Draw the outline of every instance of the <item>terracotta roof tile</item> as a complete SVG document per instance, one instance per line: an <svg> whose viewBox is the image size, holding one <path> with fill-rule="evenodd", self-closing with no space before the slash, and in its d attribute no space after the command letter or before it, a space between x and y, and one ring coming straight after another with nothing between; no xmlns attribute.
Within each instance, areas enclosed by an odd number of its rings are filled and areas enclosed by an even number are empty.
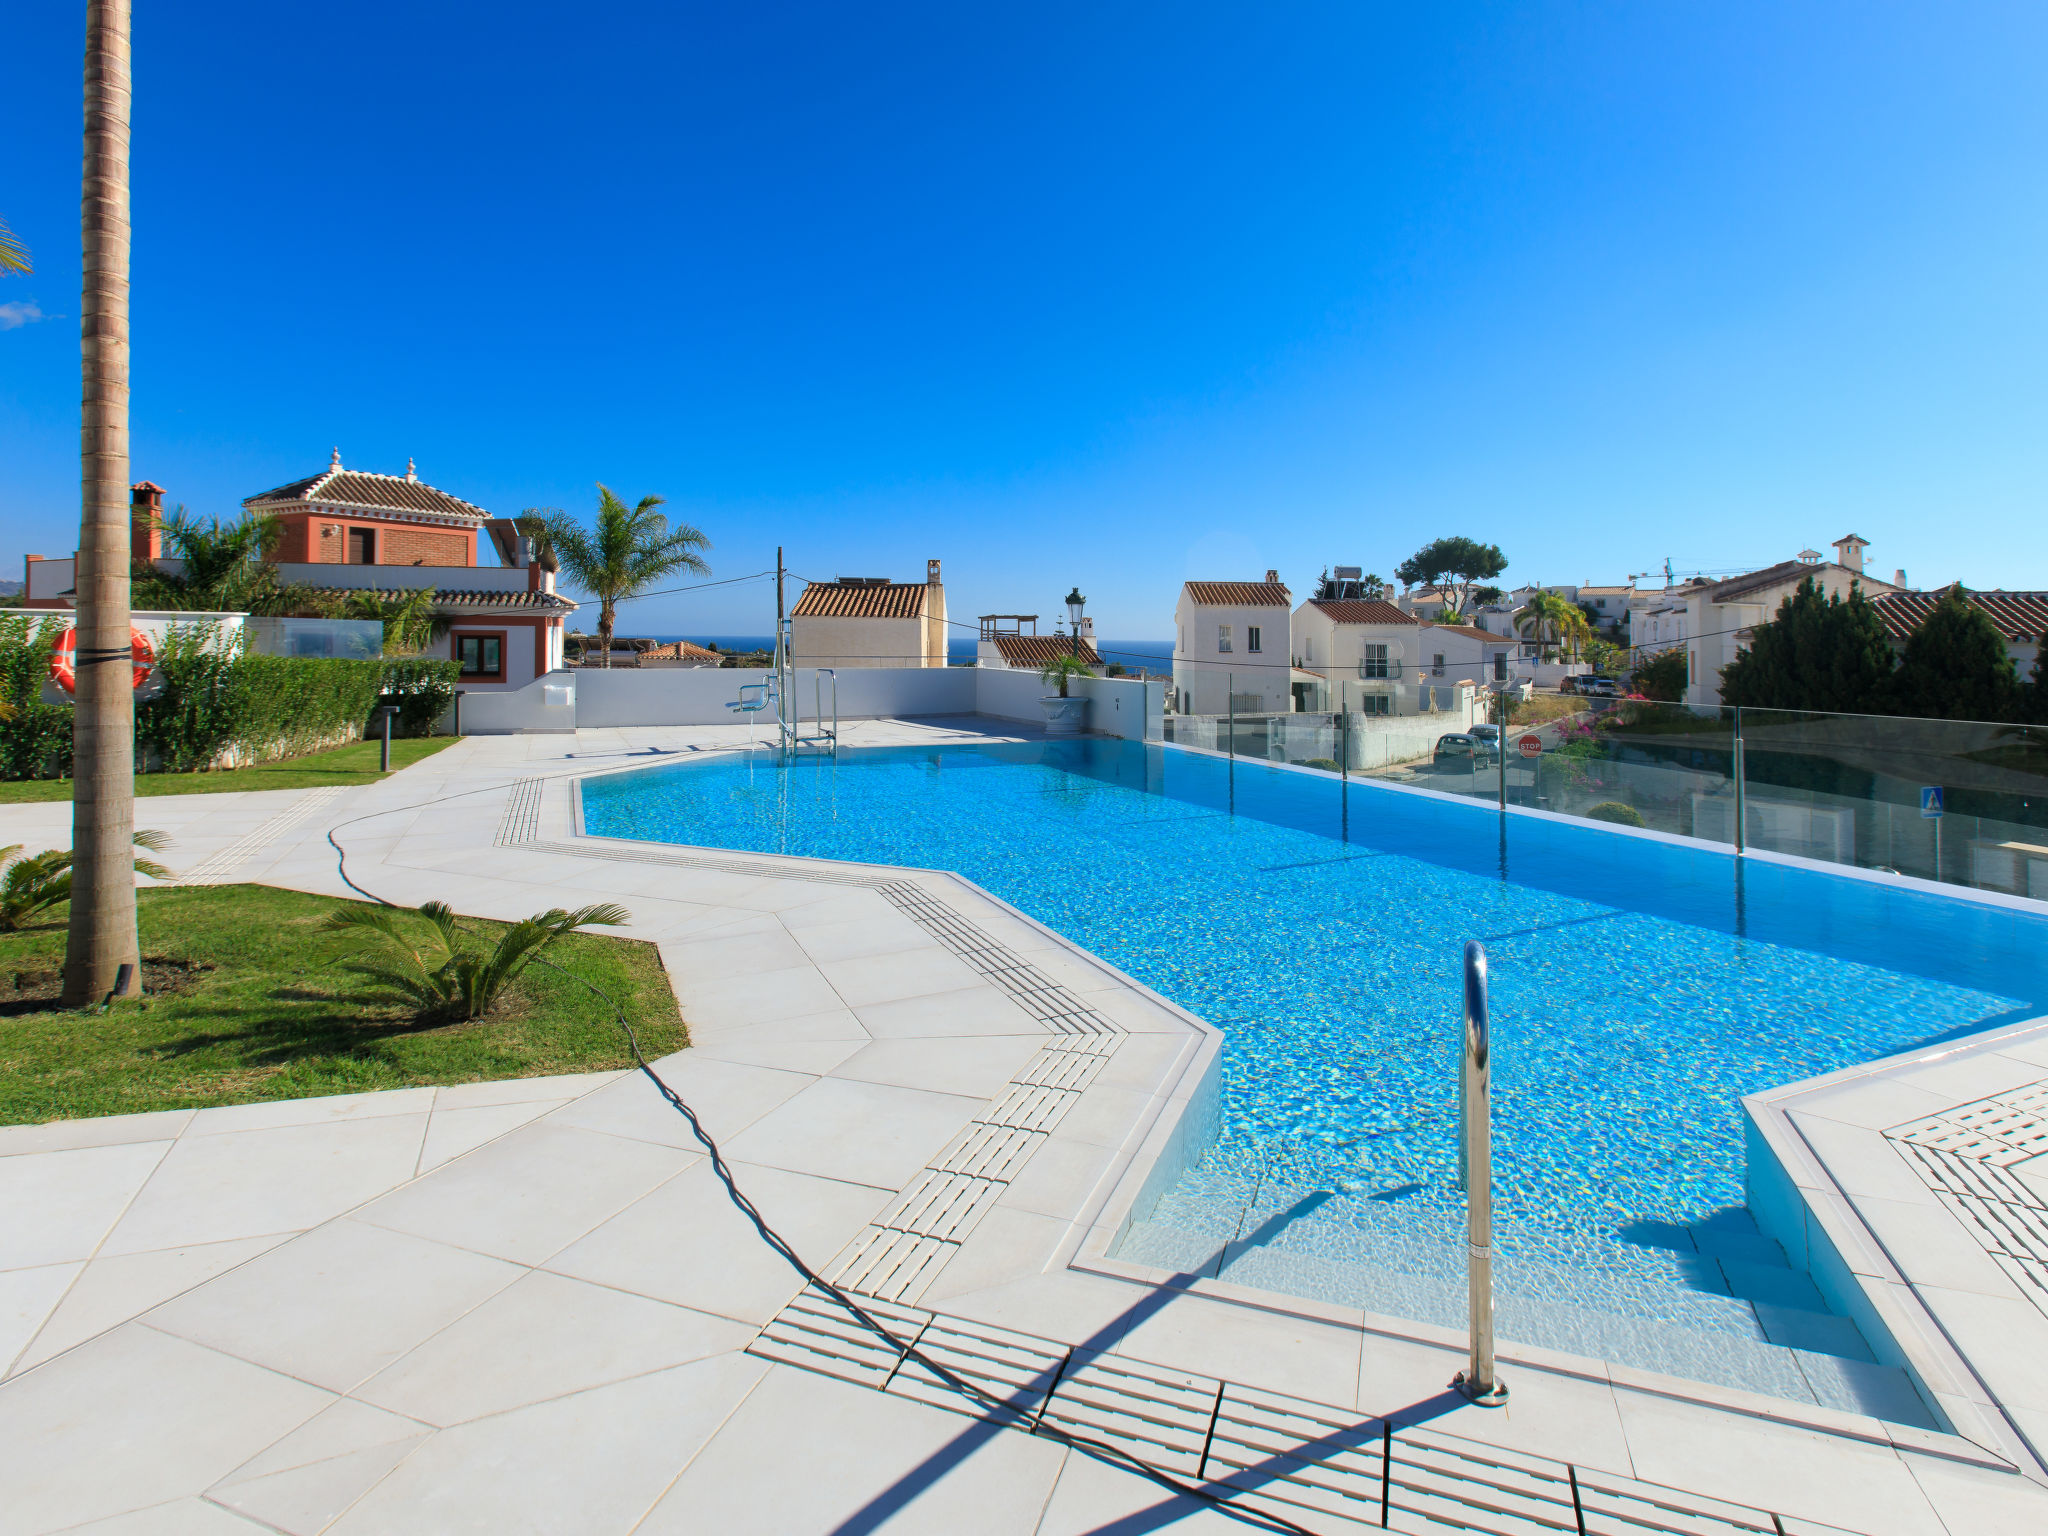
<svg viewBox="0 0 2048 1536"><path fill-rule="evenodd" d="M320 474L274 488L243 500L244 507L331 506L366 510L406 512L476 523L489 519L486 511L416 479L357 471L330 469Z"/></svg>
<svg viewBox="0 0 2048 1536"><path fill-rule="evenodd" d="M901 619L923 617L931 588L925 583L842 583L812 583L805 591L791 615L798 618L824 617Z"/></svg>
<svg viewBox="0 0 2048 1536"><path fill-rule="evenodd" d="M1072 654L1073 642L1066 636L999 635L990 638L1004 661L1012 667L1041 667L1056 657ZM1084 639L1079 644L1079 657L1090 666L1101 665L1101 659L1092 642Z"/></svg>
<svg viewBox="0 0 2048 1536"><path fill-rule="evenodd" d="M1339 624L1384 624L1419 625L1421 621L1390 602L1380 601L1312 599L1310 605Z"/></svg>
<svg viewBox="0 0 2048 1536"><path fill-rule="evenodd" d="M2005 591L1965 592L1968 602L1988 614L2006 642L2036 643L2048 632L2048 591ZM1882 594L1873 599L1890 639L1903 641L1932 613L1943 595L1941 591L1925 592L1894 592Z"/></svg>
<svg viewBox="0 0 2048 1536"><path fill-rule="evenodd" d="M493 611L573 612L578 605L558 594L532 591L461 591L438 588L435 592L435 608L454 612ZM322 588L317 586L307 589L328 597L344 598L360 594L391 602L409 595L411 589Z"/></svg>
<svg viewBox="0 0 2048 1536"><path fill-rule="evenodd" d="M1281 583L1223 581L1219 582L1189 581L1184 584L1184 590L1197 604L1209 606L1266 606L1289 607L1291 602L1289 589Z"/></svg>
<svg viewBox="0 0 2048 1536"><path fill-rule="evenodd" d="M722 660L722 653L682 640L649 647L640 652L641 660L696 660L709 659Z"/></svg>
<svg viewBox="0 0 2048 1536"><path fill-rule="evenodd" d="M1434 624L1426 627L1431 631L1439 633L1449 633L1490 643L1505 645L1516 643L1511 637L1497 635L1476 627L1456 624Z"/></svg>

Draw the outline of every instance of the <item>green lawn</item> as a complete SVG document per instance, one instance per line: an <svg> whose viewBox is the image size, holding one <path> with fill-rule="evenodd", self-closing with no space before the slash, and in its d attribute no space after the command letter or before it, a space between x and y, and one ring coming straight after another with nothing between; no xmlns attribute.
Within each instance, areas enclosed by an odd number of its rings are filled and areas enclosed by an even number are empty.
<svg viewBox="0 0 2048 1536"><path fill-rule="evenodd" d="M137 775L134 781L136 797L308 788L371 783L388 776L379 771L381 742L371 739L300 757L236 769L196 773L158 773ZM0 782L0 804L70 800L74 796L71 779ZM453 744L457 737L402 738L392 741L393 772L407 767Z"/></svg>
<svg viewBox="0 0 2048 1536"><path fill-rule="evenodd" d="M246 885L150 889L139 893L141 939L148 986L169 980L171 989L115 1005L109 1013L60 1011L51 1000L63 959L66 908L51 922L0 937L0 1124L631 1067L623 1034L604 1005L575 980L530 967L495 1015L478 1022L420 1028L392 1005L361 1002L362 980L342 969L343 953L318 924L340 903L333 899ZM621 1001L650 1059L688 1043L674 995L653 944L577 933L550 948L548 959ZM465 929L494 936L501 925L465 919Z"/></svg>

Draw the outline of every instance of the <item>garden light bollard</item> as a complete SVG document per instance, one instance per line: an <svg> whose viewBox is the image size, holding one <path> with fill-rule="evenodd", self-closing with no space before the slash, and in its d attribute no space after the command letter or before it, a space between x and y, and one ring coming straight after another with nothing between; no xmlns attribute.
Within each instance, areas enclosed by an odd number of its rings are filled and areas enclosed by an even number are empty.
<svg viewBox="0 0 2048 1536"><path fill-rule="evenodd" d="M382 716L382 734L380 760L380 772L389 773L391 765L391 720L396 711L389 706L385 706L379 711Z"/></svg>
<svg viewBox="0 0 2048 1536"><path fill-rule="evenodd" d="M1461 1177L1468 1203L1468 1269L1469 1355L1467 1368L1450 1385L1478 1406L1502 1406L1509 1392L1496 1373L1492 1281L1493 1258L1490 1123L1491 1091L1490 1044L1486 953L1477 941L1465 944L1463 970L1464 998L1461 1058Z"/></svg>

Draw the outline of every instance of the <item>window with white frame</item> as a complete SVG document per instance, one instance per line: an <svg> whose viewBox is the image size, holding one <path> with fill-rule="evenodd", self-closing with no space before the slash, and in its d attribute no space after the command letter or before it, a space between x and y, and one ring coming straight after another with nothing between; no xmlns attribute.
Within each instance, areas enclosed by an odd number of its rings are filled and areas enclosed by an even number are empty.
<svg viewBox="0 0 2048 1536"><path fill-rule="evenodd" d="M1218 635L1217 648L1220 653L1231 653L1233 649L1233 626L1221 623L1218 627Z"/></svg>
<svg viewBox="0 0 2048 1536"><path fill-rule="evenodd" d="M1444 676L1446 659L1444 653L1433 653L1432 674L1436 676Z"/></svg>
<svg viewBox="0 0 2048 1536"><path fill-rule="evenodd" d="M1363 695L1359 700L1359 713L1371 715L1391 715L1392 698L1391 694L1379 693Z"/></svg>
<svg viewBox="0 0 2048 1536"><path fill-rule="evenodd" d="M1361 676L1365 678L1389 678L1389 646L1383 643L1367 643L1362 648Z"/></svg>
<svg viewBox="0 0 2048 1536"><path fill-rule="evenodd" d="M1261 641L1262 635L1261 626L1248 626L1246 631L1247 637L1247 652L1252 653L1260 653L1262 649Z"/></svg>

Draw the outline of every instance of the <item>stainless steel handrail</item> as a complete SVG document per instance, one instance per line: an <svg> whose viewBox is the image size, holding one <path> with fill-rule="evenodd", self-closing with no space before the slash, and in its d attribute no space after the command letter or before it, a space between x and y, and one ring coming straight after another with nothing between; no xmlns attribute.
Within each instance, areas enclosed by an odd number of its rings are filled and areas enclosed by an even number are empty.
<svg viewBox="0 0 2048 1536"><path fill-rule="evenodd" d="M1468 1367L1450 1385L1475 1404L1495 1407L1506 1403L1509 1391L1496 1372L1492 1281L1493 1261L1492 1228L1490 1027L1487 984L1487 957L1482 945L1475 941L1466 943L1463 961L1463 1041L1461 1053L1461 1185L1467 1194L1469 1350Z"/></svg>

